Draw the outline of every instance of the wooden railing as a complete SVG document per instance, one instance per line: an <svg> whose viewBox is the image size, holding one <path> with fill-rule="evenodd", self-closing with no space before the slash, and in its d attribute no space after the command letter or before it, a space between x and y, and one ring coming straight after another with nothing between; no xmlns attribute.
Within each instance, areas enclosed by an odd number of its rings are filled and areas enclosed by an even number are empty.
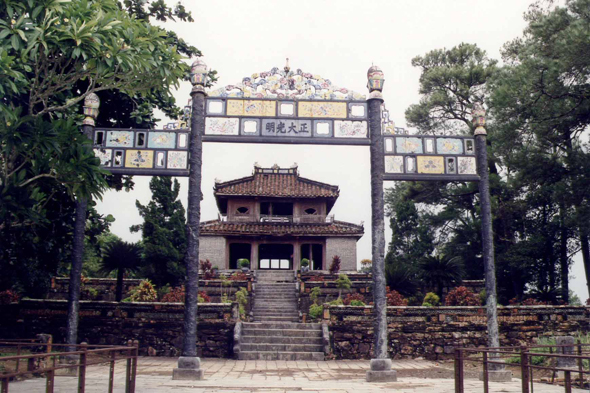
<svg viewBox="0 0 590 393"><path fill-rule="evenodd" d="M126 361L125 388L125 393L134 393L137 369L138 349L138 342L129 340L126 346L89 345L85 344L76 345L30 342L34 340L15 341L11 340L0 341L0 363L2 367L0 372L1 388L1 393L8 393L9 383L16 378L20 378L34 374L46 375L45 393L54 393L56 371L62 370L69 375L74 374L78 377L77 393L85 393L87 368L94 365L109 364L109 373L108 392L112 393L114 388L114 381L115 365L117 361ZM24 363L28 364L26 368L20 366ZM2 356L11 353L16 353L16 355ZM61 348L61 351L53 352L57 348ZM22 352L29 352L27 355Z"/></svg>
<svg viewBox="0 0 590 393"><path fill-rule="evenodd" d="M455 393L464 393L465 363L482 364L483 393L489 393L490 370L507 367L506 361L520 368L522 393L534 393L534 370L541 371L553 375L546 383L554 384L561 382L566 393L572 393L572 386L577 385L583 389L588 389L587 377L590 372L588 365L590 358L590 344L581 344L579 340L575 345L543 345L512 347L484 348L455 348ZM563 379L559 381L555 379L558 372L563 372ZM559 363L572 363L569 367Z"/></svg>

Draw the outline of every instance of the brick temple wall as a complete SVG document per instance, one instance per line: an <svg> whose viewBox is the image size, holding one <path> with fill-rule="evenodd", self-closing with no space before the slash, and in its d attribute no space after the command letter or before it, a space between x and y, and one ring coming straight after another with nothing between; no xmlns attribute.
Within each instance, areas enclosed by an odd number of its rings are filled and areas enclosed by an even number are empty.
<svg viewBox="0 0 590 393"><path fill-rule="evenodd" d="M139 340L140 355L179 356L182 344L184 305L180 303L126 303L84 301L80 303L79 341L91 344L119 345L124 344L129 340ZM10 339L19 338L34 338L37 334L44 333L53 335L55 343L64 343L67 309L67 302L60 300L22 300L19 304L0 305L0 338ZM232 356L233 344L233 331L238 316L237 303L229 304L214 304L199 304L198 341L198 356L227 358Z"/></svg>
<svg viewBox="0 0 590 393"><path fill-rule="evenodd" d="M333 255L338 255L341 259L341 271L357 271L357 252L356 247L357 239L346 237L326 237L326 253L325 270L328 270L332 261Z"/></svg>
<svg viewBox="0 0 590 393"><path fill-rule="evenodd" d="M224 237L220 236L200 236L199 238L200 242L199 247L199 259L204 260L209 259L213 266L216 266L220 269L226 269L226 241Z"/></svg>
<svg viewBox="0 0 590 393"><path fill-rule="evenodd" d="M455 347L471 347L486 346L486 316L485 307L387 307L389 337L388 350L390 358L411 357L422 357L433 360L437 359L452 358ZM590 334L590 308L582 306L500 306L498 309L501 346L515 346L533 344L537 338L565 335ZM332 306L323 313L329 325L333 351L336 359L371 359L373 343L373 326L372 307L356 307Z"/></svg>

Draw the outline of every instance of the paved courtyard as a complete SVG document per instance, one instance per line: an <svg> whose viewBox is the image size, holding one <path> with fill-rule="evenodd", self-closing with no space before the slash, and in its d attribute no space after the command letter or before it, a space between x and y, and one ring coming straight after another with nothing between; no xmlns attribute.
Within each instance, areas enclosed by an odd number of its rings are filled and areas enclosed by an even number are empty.
<svg viewBox="0 0 590 393"><path fill-rule="evenodd" d="M368 361L245 361L222 359L201 359L206 378L202 381L175 381L171 380L172 370L176 364L176 358L142 357L138 363L137 393L158 393L162 392L187 393L278 392L284 393L299 392L353 393L374 392L419 393L450 393L454 392L452 363L438 363L422 360L394 360L394 367L398 372L398 383L368 383L363 379L368 366ZM86 393L107 392L108 372L107 366L93 366L88 369ZM44 378L10 383L10 393L44 392L45 384ZM56 377L55 392L63 393L76 391L77 378L67 377ZM490 392L520 392L520 379L515 379L509 383L490 383ZM472 393L484 391L482 383L475 378L476 370L471 370L465 383L465 391ZM122 362L116 369L115 392L123 393L125 369ZM534 393L562 392L564 388L539 383L534 386ZM587 390L574 389L573 392L587 392Z"/></svg>

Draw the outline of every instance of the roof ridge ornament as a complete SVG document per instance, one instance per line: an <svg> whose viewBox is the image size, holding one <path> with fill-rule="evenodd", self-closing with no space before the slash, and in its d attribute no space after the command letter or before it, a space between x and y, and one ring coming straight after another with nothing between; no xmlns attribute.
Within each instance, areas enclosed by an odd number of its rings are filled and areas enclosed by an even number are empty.
<svg viewBox="0 0 590 393"><path fill-rule="evenodd" d="M366 95L333 85L330 80L319 75L305 72L300 69L293 71L289 65L288 58L286 65L282 70L275 66L269 71L256 73L244 78L240 84L230 85L213 90L208 93L208 97L235 98L247 98L256 99L261 98L303 100L332 100L361 101L366 99Z"/></svg>

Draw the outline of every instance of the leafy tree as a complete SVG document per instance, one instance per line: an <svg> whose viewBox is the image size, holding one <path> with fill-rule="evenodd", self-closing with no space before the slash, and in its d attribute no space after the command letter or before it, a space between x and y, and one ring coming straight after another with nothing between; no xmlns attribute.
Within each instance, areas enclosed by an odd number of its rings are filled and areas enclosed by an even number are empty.
<svg viewBox="0 0 590 393"><path fill-rule="evenodd" d="M173 183L171 177L153 177L149 185L152 192L152 200L145 206L138 201L136 203L140 215L144 220L144 224L134 225L129 229L133 232L142 231L145 268L144 274L154 281L156 285L161 286L168 284L175 286L183 279L184 275L183 259L186 248L185 215L185 210L178 198L181 184L175 179Z"/></svg>
<svg viewBox="0 0 590 393"><path fill-rule="evenodd" d="M554 245L559 262L562 299L567 301L568 293L567 279L571 254L581 248L587 280L590 286L590 248L588 242L590 231L589 199L590 183L590 165L588 149L583 148L582 134L590 123L590 85L588 81L590 74L590 45L587 38L590 29L589 0L567 0L564 6L544 8L536 3L525 16L528 24L522 37L505 44L503 55L506 65L494 80L493 91L490 102L494 115L502 125L498 133L517 147L521 142L527 146L526 150L507 147L507 163L522 167L521 179L528 189L542 189L550 198L545 210L557 211L556 219L558 226L556 233L559 243ZM546 249L551 248L548 240Z"/></svg>
<svg viewBox="0 0 590 393"><path fill-rule="evenodd" d="M101 273L108 274L116 270L116 276L117 280L116 285L116 301L121 301L123 293L123 279L126 272L135 271L139 269L141 262L141 247L137 244L125 242L119 239L118 239L106 245L105 255L101 262Z"/></svg>
<svg viewBox="0 0 590 393"><path fill-rule="evenodd" d="M44 1L0 1L0 101L0 252L2 277L0 285L17 287L29 295L41 296L50 276L60 272L60 262L69 260L74 207L73 196L99 197L108 184L118 189L133 185L129 178L105 177L85 138L80 136L80 103L90 92L97 92L104 101L111 103L117 96L129 102L141 102L139 106L118 106L126 110L110 111L108 107L102 107L101 118L116 119L116 125L124 127L139 125L135 120L146 121L144 117L131 113L139 107L141 113L148 112L147 107L162 106L165 113L172 115L174 104L169 88L176 85L188 73L188 66L181 61L183 54L196 55L200 54L177 37L131 14L113 0L74 1L68 2L54 0ZM171 15L182 20L188 16L180 5L169 13L161 11L169 8L160 2L149 9L164 18ZM106 220L89 210L90 223L87 228L105 226ZM132 0L128 5L145 3Z"/></svg>
<svg viewBox="0 0 590 393"><path fill-rule="evenodd" d="M421 278L428 288L434 288L439 298L442 298L443 292L443 288L452 284L460 284L462 280L463 268L461 261L458 257L454 257L450 258L442 255L438 255L434 256L429 256L423 259L419 265Z"/></svg>

